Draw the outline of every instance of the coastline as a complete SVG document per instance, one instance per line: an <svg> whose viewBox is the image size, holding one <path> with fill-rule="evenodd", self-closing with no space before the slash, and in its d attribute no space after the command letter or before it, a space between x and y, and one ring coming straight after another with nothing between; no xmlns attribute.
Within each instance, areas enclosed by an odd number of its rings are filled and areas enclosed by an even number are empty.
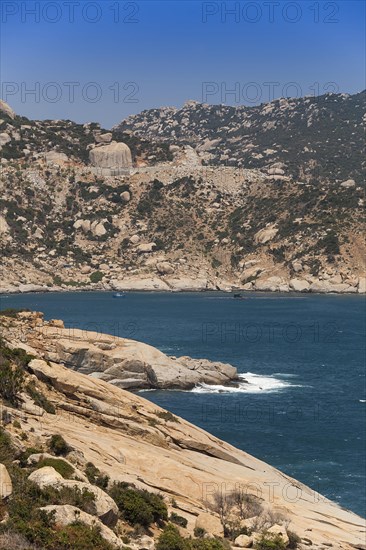
<svg viewBox="0 0 366 550"><path fill-rule="evenodd" d="M192 293L223 292L229 294L238 293L242 293L246 296L268 293L283 295L316 295L320 294L343 295L366 295L366 290L365 286L346 289L339 288L340 285L316 285L315 287L306 289L295 289L290 287L286 288L271 287L266 285L262 288L254 288L250 289L234 285L230 286L226 284L221 285L211 285L204 287L184 285L171 288L167 286L157 287L148 284L144 285L142 280L142 284L132 284L120 285L117 289L115 286L107 285L91 284L87 286L70 286L66 285L60 286L52 286L32 284L28 284L16 286L9 285L0 288L0 299L6 295L23 294L57 293L93 292L154 293L168 294L173 293L183 293L187 292Z"/></svg>

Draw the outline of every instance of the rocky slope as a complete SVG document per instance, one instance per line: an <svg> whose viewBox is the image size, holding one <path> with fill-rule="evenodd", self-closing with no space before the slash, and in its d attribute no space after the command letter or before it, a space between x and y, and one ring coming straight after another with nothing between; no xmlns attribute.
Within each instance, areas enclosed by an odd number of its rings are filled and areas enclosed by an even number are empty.
<svg viewBox="0 0 366 550"><path fill-rule="evenodd" d="M145 533L132 528L127 500L117 506L114 499L129 487L129 497L144 488L149 493L138 493L139 498L159 491L172 522L180 518L180 533L186 538L192 536L190 546L173 546L179 548L225 549L246 547L265 548L258 545L264 536L272 540L276 537L278 548L351 549L364 549L365 522L354 514L342 509L307 487L257 459L225 443L143 399L103 381L65 368L56 351L52 361L46 362L44 358L49 346L47 331L54 328L54 323L43 323L36 349L15 338L15 327L22 327L24 335L33 331L33 322L41 317L19 314L12 318L2 317L2 330L5 340L1 342L0 373L3 381L11 366L14 375L23 370L23 389L18 385L18 396L14 397L15 385L1 384L1 398L3 427L0 433L1 516L0 533L0 548L7 540L8 548L36 548L32 544L24 546L24 536L37 543L42 517L32 508L32 523L26 531L19 517L21 503L31 491L34 508L41 501L45 512L56 512L49 525L56 525L54 535L49 526L41 531L44 542L49 537L66 537L86 523L98 528L97 533L111 544L108 548L124 547L135 549L174 548L161 543L165 520L150 525ZM75 487L89 491L77 503L70 504L71 495L75 499ZM239 490L245 491L246 499L233 502L228 498ZM225 535L223 543L209 537ZM99 486L95 487L95 471L99 476ZM90 547L107 549L98 542ZM25 348L28 356L14 348ZM29 478L20 487L18 480ZM205 542L197 537L205 533ZM77 543L72 548L86 548ZM10 437L11 445L3 443ZM44 334L43 351L40 345ZM116 487L115 482L125 483Z"/></svg>
<svg viewBox="0 0 366 550"><path fill-rule="evenodd" d="M195 147L201 158L207 164L237 166L249 168L269 169L280 162L286 166L272 169L272 176L279 182L289 176L300 181L311 182L342 180L353 177L360 186L364 180L364 143L366 91L354 95L342 94L326 94L322 96L297 98L282 98L269 103L251 107L234 107L222 105L211 105L190 101L181 108L170 108L152 109L129 117L116 127L122 131L131 130L134 135L146 139L163 141L170 144L185 144Z"/></svg>
<svg viewBox="0 0 366 550"><path fill-rule="evenodd" d="M3 107L0 129L0 143L2 156L0 218L1 251L3 258L2 291L23 292L34 290L102 289L179 290L231 289L316 292L365 292L366 250L363 234L364 191L361 184L362 163L359 156L364 94L353 96L337 96L276 102L250 110L189 104L181 110L156 110L142 113L108 133L95 124L78 125L70 121L30 121ZM235 147L237 152L244 150L243 136L230 131L235 128L242 133L251 128L251 139L261 140L265 134L277 152L264 155L264 150L250 147L240 162L229 162L217 155L227 147ZM313 142L314 155L309 151L301 158L294 153L303 150L302 136ZM202 151L202 141L219 134L221 141L206 150ZM282 138L290 135L291 148L286 148ZM319 164L330 160L336 165L334 169ZM280 133L278 138L271 133L276 127ZM225 112L228 108L231 114L227 122ZM295 161L297 172L289 160Z"/></svg>

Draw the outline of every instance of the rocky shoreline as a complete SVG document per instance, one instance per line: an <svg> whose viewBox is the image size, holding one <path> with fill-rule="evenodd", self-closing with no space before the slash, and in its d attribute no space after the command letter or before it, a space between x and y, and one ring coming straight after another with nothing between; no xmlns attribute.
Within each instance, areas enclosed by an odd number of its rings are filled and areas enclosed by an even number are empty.
<svg viewBox="0 0 366 550"><path fill-rule="evenodd" d="M242 286L228 281L218 280L213 281L205 278L187 279L167 279L154 276L143 278L129 278L113 280L108 283L93 283L83 286L54 285L50 286L30 283L26 284L8 285L0 288L0 294L13 294L53 292L88 292L92 291L143 292L203 292L207 291L234 292L255 292L301 293L342 294L366 294L366 277L360 277L351 282L343 282L341 275L334 278L324 279L306 278L295 278L287 280L279 276L273 276L266 279L261 279L254 283L247 283Z"/></svg>
<svg viewBox="0 0 366 550"><path fill-rule="evenodd" d="M110 383L122 389L135 391L145 389L174 389L189 390L200 384L234 385L239 383L237 368L225 363L187 357L169 357L154 347L138 341L90 331L65 328L62 320L45 321L42 313L23 311L14 316L6 329L13 339L17 340L36 350L50 365L51 372L53 362L61 363L70 369ZM6 320L6 315L1 317Z"/></svg>

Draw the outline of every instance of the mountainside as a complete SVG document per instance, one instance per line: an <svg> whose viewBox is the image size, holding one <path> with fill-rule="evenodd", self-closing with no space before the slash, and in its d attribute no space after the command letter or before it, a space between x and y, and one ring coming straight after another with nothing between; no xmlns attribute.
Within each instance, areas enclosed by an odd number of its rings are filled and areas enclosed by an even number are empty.
<svg viewBox="0 0 366 550"><path fill-rule="evenodd" d="M187 144L195 147L206 164L238 166L249 168L270 168L275 163L285 163L285 171L276 175L288 175L299 181L318 183L353 178L360 185L364 180L364 144L366 91L354 95L340 94L327 94L322 96L274 100L270 103L252 107L233 107L222 105L210 105L189 101L181 109L171 108L152 109L127 118L116 127L123 131L131 130L135 135L152 140L157 139L172 144Z"/></svg>
<svg viewBox="0 0 366 550"><path fill-rule="evenodd" d="M189 103L181 110L166 109L149 111L128 119L120 127L108 132L95 123L81 125L68 121L34 121L18 116L3 104L0 122L1 171L0 230L3 262L2 291L20 291L58 289L138 289L183 290L228 289L330 292L365 292L366 250L363 234L364 189L361 184L361 108L365 94L352 96L341 95L299 100L282 100L256 108L211 107ZM302 139L310 140L315 153L303 152ZM229 167L225 157L242 154L246 155ZM258 144L264 139L271 143L273 154ZM205 140L215 137L220 143L208 144ZM296 178L294 168L298 157L299 163ZM289 127L295 128L289 141ZM333 162L334 168L325 167L327 162Z"/></svg>
<svg viewBox="0 0 366 550"><path fill-rule="evenodd" d="M331 547L337 550L364 549L365 524L360 517L339 507L314 491L270 466L239 450L138 396L96 378L66 368L64 351L47 335L64 330L62 321L44 321L42 313L25 312L4 312L0 317L3 338L0 342L0 405L2 411L0 433L0 550L79 550L123 548L133 550L236 550L250 546L258 550L274 548L278 550L311 548L321 550ZM109 337L98 334L98 342L102 349ZM96 342L92 332L85 340Z"/></svg>

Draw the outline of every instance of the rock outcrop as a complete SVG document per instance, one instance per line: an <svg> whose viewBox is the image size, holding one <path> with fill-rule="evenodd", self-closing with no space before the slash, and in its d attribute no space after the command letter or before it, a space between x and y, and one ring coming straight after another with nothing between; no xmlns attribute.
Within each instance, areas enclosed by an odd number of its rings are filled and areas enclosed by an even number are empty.
<svg viewBox="0 0 366 550"><path fill-rule="evenodd" d="M0 501L8 497L12 494L12 482L8 472L6 466L2 464L0 464Z"/></svg>
<svg viewBox="0 0 366 550"><path fill-rule="evenodd" d="M31 329L27 331L26 342L31 346L42 351L44 361L31 360L30 369L38 376L45 376L49 381L53 379L53 362L61 362L70 368L125 389L174 388L189 389L201 383L214 384L232 384L237 380L237 371L235 367L219 362L213 362L203 359L194 359L187 357L171 358L152 346L130 339L74 329L65 329L53 321L43 323L42 314L25 312L18 315ZM20 338L21 323L13 322L12 335ZM68 382L65 378L61 389L66 389Z"/></svg>
<svg viewBox="0 0 366 550"><path fill-rule="evenodd" d="M4 113L5 114L12 119L14 119L16 115L12 108L5 102L2 100L0 100L0 113Z"/></svg>
<svg viewBox="0 0 366 550"><path fill-rule="evenodd" d="M62 527L70 525L76 521L81 522L91 527L97 527L103 539L110 543L110 544L116 548L122 548L123 546L121 539L108 527L94 516L87 513L72 505L49 505L42 508L41 509L47 513L51 513L56 526L62 526Z"/></svg>
<svg viewBox="0 0 366 550"><path fill-rule="evenodd" d="M95 515L107 526L112 527L116 525L118 517L118 507L111 497L101 489L89 483L73 480L64 479L53 467L46 466L34 471L29 477L30 480L41 488L49 486L56 488L66 487L79 489L82 494L84 490L90 493L94 496L94 499L90 506L93 510L93 515Z"/></svg>
<svg viewBox="0 0 366 550"><path fill-rule="evenodd" d="M89 153L90 164L95 168L95 172L100 175L109 176L114 176L129 173L132 167L132 157L130 148L125 143L112 141L111 143L104 145L97 146L91 149Z"/></svg>

